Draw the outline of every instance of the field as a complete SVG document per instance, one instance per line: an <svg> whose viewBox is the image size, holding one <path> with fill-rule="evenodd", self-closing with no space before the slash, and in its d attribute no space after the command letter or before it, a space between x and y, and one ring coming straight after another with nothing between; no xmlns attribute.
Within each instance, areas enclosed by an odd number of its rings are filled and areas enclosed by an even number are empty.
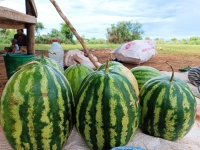
<svg viewBox="0 0 200 150"><path fill-rule="evenodd" d="M167 65L166 61L168 61L173 67L175 71L179 71L179 69L188 66L192 67L199 66L200 66L200 45L190 45L170 44L158 44L156 48L157 52L150 60L144 63L140 64L142 66L150 66L155 68L161 71L161 70L166 71L171 71L170 67ZM120 45L103 45L99 46L95 45L88 46L90 53L97 57L98 61L101 63L105 63L109 58L109 53L113 50L119 46ZM4 61L2 54L3 54L3 50L0 50L0 66L1 70L0 75L0 97L2 94L2 92L8 79L7 79ZM36 55L40 55L43 50L47 50L51 46L49 45L36 45ZM62 45L63 49L66 50L65 53L67 53L67 49L68 50L77 49L81 50L82 49L81 45ZM124 65L130 69L137 66L139 65L127 64L123 63ZM48 56L47 53L44 55ZM2 49L1 46L0 49Z"/></svg>

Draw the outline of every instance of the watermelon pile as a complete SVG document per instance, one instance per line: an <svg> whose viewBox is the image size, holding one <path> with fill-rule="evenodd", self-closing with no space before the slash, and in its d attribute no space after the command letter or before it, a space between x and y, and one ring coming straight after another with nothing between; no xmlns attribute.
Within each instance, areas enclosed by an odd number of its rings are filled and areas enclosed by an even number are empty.
<svg viewBox="0 0 200 150"><path fill-rule="evenodd" d="M161 76L161 73L155 68L147 66L140 66L129 69L119 62L110 61L101 65L96 71L89 67L81 64L73 65L68 68L63 72L62 68L53 59L42 56L36 57L21 67L7 82L2 94L0 106L0 118L3 131L9 143L13 149L61 149L71 133L74 124L78 132L90 149L98 149L102 150L115 148L124 146L132 139L139 127L146 134L172 141L181 139L189 132L193 125L198 111L195 98L192 92L185 82L179 79L175 78L172 66L172 76Z"/></svg>

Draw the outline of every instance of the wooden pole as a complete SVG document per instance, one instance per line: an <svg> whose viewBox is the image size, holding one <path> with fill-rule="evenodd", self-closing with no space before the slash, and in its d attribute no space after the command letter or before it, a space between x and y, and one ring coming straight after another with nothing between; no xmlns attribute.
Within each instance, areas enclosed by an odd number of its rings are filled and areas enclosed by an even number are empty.
<svg viewBox="0 0 200 150"><path fill-rule="evenodd" d="M98 63L97 63L89 52L88 47L87 49L86 45L83 40L79 35L73 26L68 19L62 12L59 6L58 5L55 0L50 0L51 2L54 6L61 17L66 23L69 27L70 29L76 37L81 44L83 48L86 52L88 56L88 57L92 63L93 63L96 68L100 67L99 66Z"/></svg>
<svg viewBox="0 0 200 150"><path fill-rule="evenodd" d="M35 35L34 32L35 34L35 30L34 26L36 25L32 24L28 24L27 27L27 53L30 54L35 54Z"/></svg>
<svg viewBox="0 0 200 150"><path fill-rule="evenodd" d="M27 28L26 26L27 30L27 53L30 54L35 54L35 35L34 24L27 24ZM29 1L27 0L25 0L26 6L26 14L31 15L35 15L31 13L34 11L32 11L32 7Z"/></svg>

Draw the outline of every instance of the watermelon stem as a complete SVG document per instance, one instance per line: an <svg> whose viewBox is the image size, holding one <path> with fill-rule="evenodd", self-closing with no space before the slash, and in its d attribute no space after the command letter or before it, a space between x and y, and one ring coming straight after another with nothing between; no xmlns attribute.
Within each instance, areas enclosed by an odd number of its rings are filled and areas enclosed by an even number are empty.
<svg viewBox="0 0 200 150"><path fill-rule="evenodd" d="M104 73L107 74L109 70L109 60L107 60L106 63L106 65Z"/></svg>
<svg viewBox="0 0 200 150"><path fill-rule="evenodd" d="M110 61L112 61L112 54L108 54L110 55Z"/></svg>
<svg viewBox="0 0 200 150"><path fill-rule="evenodd" d="M166 62L170 67L172 71L172 75L170 81L171 83L173 80L174 74L174 70L172 66L172 65L167 62Z"/></svg>
<svg viewBox="0 0 200 150"><path fill-rule="evenodd" d="M44 59L44 51L42 51L41 58Z"/></svg>

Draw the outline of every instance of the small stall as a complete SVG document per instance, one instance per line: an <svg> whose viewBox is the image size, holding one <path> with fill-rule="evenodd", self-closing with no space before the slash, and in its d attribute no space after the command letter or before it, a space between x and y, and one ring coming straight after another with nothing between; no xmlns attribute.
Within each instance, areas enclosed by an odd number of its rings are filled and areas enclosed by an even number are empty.
<svg viewBox="0 0 200 150"><path fill-rule="evenodd" d="M13 73L12 73L18 66L23 64L28 59L33 55L34 57L35 51L35 25L37 22L37 15L38 17L37 11L34 0L25 0L26 12L26 14L15 10L0 6L0 28L7 29L27 29L27 54L15 55L17 54L8 54L10 55L3 54L4 58L5 65L7 74L7 77L10 78ZM15 64L15 66L12 65Z"/></svg>

